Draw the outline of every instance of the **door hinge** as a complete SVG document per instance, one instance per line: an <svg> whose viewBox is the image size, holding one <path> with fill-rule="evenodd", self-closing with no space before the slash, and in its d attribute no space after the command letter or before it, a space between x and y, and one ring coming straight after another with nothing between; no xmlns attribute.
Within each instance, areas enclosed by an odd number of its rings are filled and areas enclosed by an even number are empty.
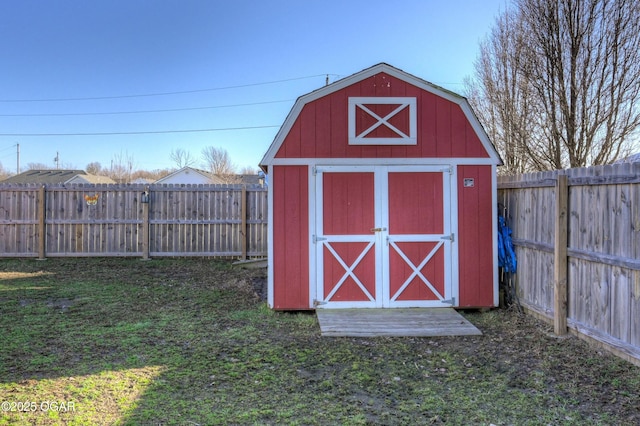
<svg viewBox="0 0 640 426"><path fill-rule="evenodd" d="M455 306L455 299L456 301L455 297L450 298L452 299L445 300L441 300L442 304L443 303L449 304Z"/></svg>
<svg viewBox="0 0 640 426"><path fill-rule="evenodd" d="M441 239L444 240L450 240L452 242L456 241L455 240L455 235L456 234L452 233L448 236L442 236Z"/></svg>
<svg viewBox="0 0 640 426"><path fill-rule="evenodd" d="M313 306L316 307L320 305L324 305L328 303L324 301L320 301L316 299L314 299L313 302Z"/></svg>
<svg viewBox="0 0 640 426"><path fill-rule="evenodd" d="M324 241L328 239L324 237L319 237L314 234L313 236L312 234L312 241L315 245L318 241Z"/></svg>

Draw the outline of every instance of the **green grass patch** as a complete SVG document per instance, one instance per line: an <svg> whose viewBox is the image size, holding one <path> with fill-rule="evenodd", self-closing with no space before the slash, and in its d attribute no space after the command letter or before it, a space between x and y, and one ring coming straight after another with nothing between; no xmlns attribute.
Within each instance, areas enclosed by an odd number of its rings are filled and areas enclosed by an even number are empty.
<svg viewBox="0 0 640 426"><path fill-rule="evenodd" d="M237 269L228 262L200 259L165 259L143 262L133 259L50 259L43 262L13 259L0 262L0 402L6 402L0 414L0 424L30 425L143 424L184 425L268 424L319 425L332 424L591 425L631 425L640 423L640 368L598 352L575 338L561 340L550 338L548 327L532 319L501 310L484 313L471 312L464 314L483 331L484 336L440 338L321 338L314 313L273 312L256 295L252 284L264 279L264 271Z"/></svg>

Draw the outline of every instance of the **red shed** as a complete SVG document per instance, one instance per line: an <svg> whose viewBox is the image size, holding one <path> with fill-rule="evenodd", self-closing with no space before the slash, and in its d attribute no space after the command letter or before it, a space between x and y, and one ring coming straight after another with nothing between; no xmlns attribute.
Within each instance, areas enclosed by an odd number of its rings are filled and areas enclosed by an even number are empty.
<svg viewBox="0 0 640 426"><path fill-rule="evenodd" d="M388 65L379 64L305 95L297 100L261 163L269 177L269 235L268 302L270 307L280 310L353 307L492 307L498 304L496 213L496 166L501 164L500 158L465 98Z"/></svg>

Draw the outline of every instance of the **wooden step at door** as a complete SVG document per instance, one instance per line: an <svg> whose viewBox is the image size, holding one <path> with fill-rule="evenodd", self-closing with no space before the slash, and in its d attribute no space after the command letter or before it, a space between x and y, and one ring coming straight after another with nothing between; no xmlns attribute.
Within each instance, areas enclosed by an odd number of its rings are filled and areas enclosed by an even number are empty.
<svg viewBox="0 0 640 426"><path fill-rule="evenodd" d="M374 337L379 336L413 336L422 337L482 335L481 331L452 308L397 308L393 309L359 308L352 309L317 309L316 313L319 321L322 336Z"/></svg>

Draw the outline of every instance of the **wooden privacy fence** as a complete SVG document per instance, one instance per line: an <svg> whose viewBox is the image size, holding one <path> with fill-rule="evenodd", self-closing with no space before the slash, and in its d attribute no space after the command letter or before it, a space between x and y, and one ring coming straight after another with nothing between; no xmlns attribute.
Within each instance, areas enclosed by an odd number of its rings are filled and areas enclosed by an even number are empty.
<svg viewBox="0 0 640 426"><path fill-rule="evenodd" d="M267 255L267 189L258 185L52 185L0 185L0 257L39 257L138 256L145 258L167 256L260 257Z"/></svg>
<svg viewBox="0 0 640 426"><path fill-rule="evenodd" d="M640 162L606 166L498 177L499 207L513 231L513 240L518 260L517 279L517 292L520 302L529 312L553 322L556 334L565 334L568 328L574 333L588 340L595 340L619 356L640 365Z"/></svg>

